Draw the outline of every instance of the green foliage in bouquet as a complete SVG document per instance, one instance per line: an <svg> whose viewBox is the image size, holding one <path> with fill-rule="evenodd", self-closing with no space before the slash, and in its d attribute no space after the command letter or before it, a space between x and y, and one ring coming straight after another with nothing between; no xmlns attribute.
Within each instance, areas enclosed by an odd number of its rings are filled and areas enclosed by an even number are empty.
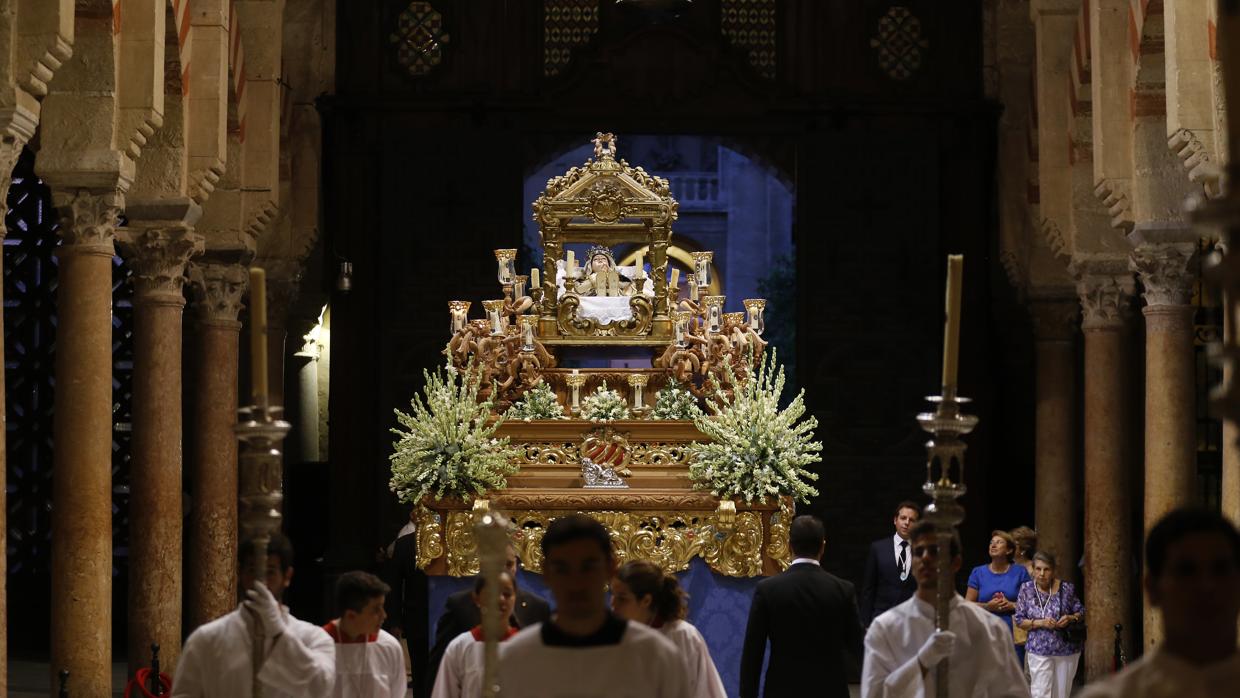
<svg viewBox="0 0 1240 698"><path fill-rule="evenodd" d="M581 416L585 419L597 422L608 422L620 419L626 419L630 417L629 408L624 398L616 390L608 389L605 382L592 393L581 400Z"/></svg>
<svg viewBox="0 0 1240 698"><path fill-rule="evenodd" d="M811 440L818 421L812 416L799 422L805 411L802 390L783 411L779 406L779 398L785 383L783 367L778 367L773 350L756 369L750 365L742 375L736 377L730 365L724 367L726 382L735 386L732 398L716 387L714 397L705 402L710 415L703 413L694 419L695 426L713 441L690 444L690 475L696 489L709 490L719 498L742 498L747 502L788 495L804 502L819 492L806 481L817 481L818 474L807 469L808 465L820 461L821 442Z"/></svg>
<svg viewBox="0 0 1240 698"><path fill-rule="evenodd" d="M481 376L471 361L462 372L450 367L438 370L433 374L424 371L425 385L422 395L412 397L410 414L394 410L401 428L390 430L399 437L390 456L392 477L389 486L402 502L417 503L429 496L439 499L448 496L466 499L506 487L506 476L520 470L514 462L520 450L510 446L508 437L497 439L492 436L504 419L500 418L490 423L492 401L478 401Z"/></svg>
<svg viewBox="0 0 1240 698"><path fill-rule="evenodd" d="M686 389L681 387L677 381L669 379L668 383L656 393L656 403L651 413L651 419L658 420L692 420L702 413L695 396Z"/></svg>
<svg viewBox="0 0 1240 698"><path fill-rule="evenodd" d="M506 412L505 417L511 419L518 419L526 421L552 419L568 419L564 412L564 407L560 404L556 395L545 381L541 381L533 388L529 390L515 403Z"/></svg>

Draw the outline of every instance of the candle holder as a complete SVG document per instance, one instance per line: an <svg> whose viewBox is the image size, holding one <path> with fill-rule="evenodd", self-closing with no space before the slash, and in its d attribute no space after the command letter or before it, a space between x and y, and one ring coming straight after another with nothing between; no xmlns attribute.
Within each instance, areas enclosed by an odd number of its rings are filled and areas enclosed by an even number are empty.
<svg viewBox="0 0 1240 698"><path fill-rule="evenodd" d="M672 316L674 324L674 333L676 346L680 348L686 348L688 345L688 337L692 312L678 310L672 312Z"/></svg>
<svg viewBox="0 0 1240 698"><path fill-rule="evenodd" d="M521 352L531 352L535 351L535 346L536 328L539 318L535 315L519 315L518 320L522 345Z"/></svg>
<svg viewBox="0 0 1240 698"><path fill-rule="evenodd" d="M514 298L519 299L527 295L527 288L529 277L525 275L514 275L513 294Z"/></svg>
<svg viewBox="0 0 1240 698"><path fill-rule="evenodd" d="M748 323L751 330L760 337L763 333L765 328L764 323L764 310L766 306L766 299L744 299L743 305L748 315Z"/></svg>
<svg viewBox="0 0 1240 698"><path fill-rule="evenodd" d="M722 316L722 310L726 297L721 295L706 296L703 300L706 308L705 321L707 331L711 333L717 333L721 330Z"/></svg>
<svg viewBox="0 0 1240 698"><path fill-rule="evenodd" d="M1207 345L1211 362L1220 369L1223 379L1210 394L1211 405L1224 418L1235 424L1240 422L1240 252L1235 245L1240 244L1240 186L1227 186L1222 197L1208 201L1201 197L1189 203L1190 218L1201 230L1203 237L1218 237L1220 249L1209 256L1209 263L1204 277L1221 293L1225 330L1221 342ZM1240 182L1240 173L1234 165L1229 178L1232 183Z"/></svg>
<svg viewBox="0 0 1240 698"><path fill-rule="evenodd" d="M516 249L496 249L494 252L497 263L497 279L500 284L512 284L516 274L515 267Z"/></svg>
<svg viewBox="0 0 1240 698"><path fill-rule="evenodd" d="M709 272L710 264L713 259L713 251L703 251L701 252L692 252L691 256L693 260L694 268L694 276L696 283L701 289L705 289L709 284Z"/></svg>
<svg viewBox="0 0 1240 698"><path fill-rule="evenodd" d="M961 407L970 400L956 396L955 385L944 385L942 396L931 396L926 399L935 406L934 411L918 414L917 419L921 427L933 437L926 443L927 456L926 479L922 489L932 500L925 510L925 519L935 524L938 549L938 576L935 627L939 630L949 630L950 599L955 593L954 574L952 567L951 542L957 527L964 519L965 511L957 500L968 491L964 483L964 457L967 446L959 437L972 431L978 422L978 417L962 413ZM949 661L944 659L936 671L937 695L948 696Z"/></svg>
<svg viewBox="0 0 1240 698"><path fill-rule="evenodd" d="M511 308L514 304L514 284L509 283L507 284L501 284L501 290L503 295L503 299L507 307Z"/></svg>
<svg viewBox="0 0 1240 698"><path fill-rule="evenodd" d="M482 301L483 306L487 314L487 318L491 328L491 336L504 335L503 310L505 306L505 301L501 299L496 300L486 300Z"/></svg>
<svg viewBox="0 0 1240 698"><path fill-rule="evenodd" d="M243 407L238 410L239 419L234 429L240 445L238 457L239 473L239 503L238 520L242 540L250 542L254 549L250 564L255 580L266 580L267 550L271 537L280 530L282 518L282 444L292 426L282 419L282 407L267 404L265 396L258 396L259 404ZM262 626L255 623L251 640L253 667L260 667L265 656ZM253 672L252 695L261 697L262 691L257 672Z"/></svg>
<svg viewBox="0 0 1240 698"><path fill-rule="evenodd" d="M448 303L450 315L450 334L454 335L464 329L468 321L468 312L471 306L471 301L453 300Z"/></svg>
<svg viewBox="0 0 1240 698"><path fill-rule="evenodd" d="M499 640L507 623L499 614L499 578L504 569L507 559L507 550L511 544L510 531L513 526L503 514L491 511L487 500L476 500L473 509L473 531L478 553L480 573L487 581L482 590L482 620L484 639L483 674L482 698L495 698L501 694L498 682L499 662Z"/></svg>
<svg viewBox="0 0 1240 698"><path fill-rule="evenodd" d="M632 410L637 413L643 412L647 409L644 403L644 388L648 383L649 375L645 374L630 374L627 381L632 389Z"/></svg>
<svg viewBox="0 0 1240 698"><path fill-rule="evenodd" d="M571 409L574 414L580 412L580 391L586 382L586 376L575 372L566 377L566 383L569 387L571 391Z"/></svg>
<svg viewBox="0 0 1240 698"><path fill-rule="evenodd" d="M695 303L699 302L700 294L700 289L696 282L695 274L686 274L686 284L689 290L689 300Z"/></svg>

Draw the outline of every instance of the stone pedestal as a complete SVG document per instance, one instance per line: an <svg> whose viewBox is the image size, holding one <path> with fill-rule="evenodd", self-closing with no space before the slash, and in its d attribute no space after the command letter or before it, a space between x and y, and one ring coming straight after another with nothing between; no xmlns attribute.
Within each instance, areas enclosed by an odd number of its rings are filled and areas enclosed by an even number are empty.
<svg viewBox="0 0 1240 698"><path fill-rule="evenodd" d="M1079 303L1074 299L1032 299L1031 306L1034 324L1036 375L1035 522L1039 540L1039 549L1049 551L1057 557L1060 578L1077 581L1078 539L1080 530L1076 464L1077 422L1076 406L1077 376L1075 340L1079 323Z"/></svg>
<svg viewBox="0 0 1240 698"><path fill-rule="evenodd" d="M186 630L191 630L232 610L237 604L237 514L238 480L237 441L234 433L238 404L238 361L241 323L237 320L248 281L247 267L238 263L195 263L190 265L191 290L194 298L193 319L194 360L189 369L194 390L189 408L193 426L186 441L186 477L190 498L186 536L187 555Z"/></svg>
<svg viewBox="0 0 1240 698"><path fill-rule="evenodd" d="M181 222L131 221L120 242L122 253L133 272L134 316L133 433L130 478L130 577L128 593L128 650L129 676L149 664L151 644L159 644L162 664L175 668L181 643L182 507L182 324L184 271L189 257L202 251L202 239Z"/></svg>
<svg viewBox="0 0 1240 698"><path fill-rule="evenodd" d="M1131 276L1078 273L1078 292L1081 298L1084 345L1084 486L1085 602L1093 632L1088 633L1084 656L1087 681L1099 678L1111 672L1114 624L1123 623L1126 639L1131 637L1130 611L1133 597L1131 504L1129 467L1125 461L1126 407L1128 403L1125 375L1127 356L1123 314L1135 288Z"/></svg>
<svg viewBox="0 0 1240 698"><path fill-rule="evenodd" d="M1139 276L1143 286L1146 348L1144 478L1144 531L1148 530L1169 511L1197 501L1196 460L1195 368L1193 349L1195 308L1190 303L1197 251L1196 232L1180 225L1139 223L1129 237L1137 246L1131 256L1131 267ZM1155 609L1147 603L1143 606L1144 646L1147 651L1161 640L1161 626Z"/></svg>
<svg viewBox="0 0 1240 698"><path fill-rule="evenodd" d="M100 696L111 695L112 621L112 416L111 315L112 263L116 222L124 197L115 191L99 192L76 190L54 192L54 203L61 217L57 300L58 338L55 362L56 393L52 536L59 543L51 549L51 665L53 672L65 668L71 673L74 690L81 695Z"/></svg>

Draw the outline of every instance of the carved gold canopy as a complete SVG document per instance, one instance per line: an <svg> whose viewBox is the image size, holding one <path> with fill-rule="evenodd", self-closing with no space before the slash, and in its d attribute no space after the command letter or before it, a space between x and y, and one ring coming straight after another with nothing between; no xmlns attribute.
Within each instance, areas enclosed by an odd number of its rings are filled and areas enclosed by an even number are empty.
<svg viewBox="0 0 1240 698"><path fill-rule="evenodd" d="M667 273L667 250L679 204L671 196L668 181L616 158L616 138L611 134L599 133L594 140L594 157L582 165L549 180L545 191L533 204L534 219L538 222L544 251L541 302L539 308L539 338L546 344L666 345L672 333L669 311ZM653 298L638 293L629 299L632 318L602 323L578 313L580 298L570 291L561 296L557 284L557 261L563 260L567 243L590 243L610 246L627 243L649 246Z"/></svg>

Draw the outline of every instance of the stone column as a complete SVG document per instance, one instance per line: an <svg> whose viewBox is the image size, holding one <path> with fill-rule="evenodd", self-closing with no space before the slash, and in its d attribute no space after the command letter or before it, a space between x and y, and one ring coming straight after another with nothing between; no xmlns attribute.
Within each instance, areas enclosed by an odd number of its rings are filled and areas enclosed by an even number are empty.
<svg viewBox="0 0 1240 698"><path fill-rule="evenodd" d="M1195 307L1190 303L1197 255L1197 234L1187 226L1171 223L1142 223L1137 224L1129 238L1136 246L1130 258L1131 269L1138 274L1143 286L1146 348L1145 412L1144 527L1146 532L1168 511L1197 501L1196 461L1195 367L1193 349ZM1146 602L1144 615L1144 646L1148 650L1161 639L1161 625L1154 609Z"/></svg>
<svg viewBox="0 0 1240 698"><path fill-rule="evenodd" d="M183 283L187 259L203 250L202 237L192 232L184 221L135 220L131 209L129 227L121 234L120 249L133 272L134 302L133 437L130 476L130 554L128 600L128 659L130 676L149 664L150 646L157 642L164 666L175 667L181 643L182 445L182 339Z"/></svg>
<svg viewBox="0 0 1240 698"><path fill-rule="evenodd" d="M317 338L307 335L304 339L302 349L294 354L297 368L298 383L296 421L293 432L296 437L297 460L301 462L320 462L319 445L319 369L318 365L319 349Z"/></svg>
<svg viewBox="0 0 1240 698"><path fill-rule="evenodd" d="M1223 514L1229 517L1234 524L1240 525L1240 429L1232 419L1223 418L1222 423L1222 435L1221 510ZM1229 312L1224 312L1224 345L1236 330L1232 325L1232 320ZM1222 385L1230 385L1232 380L1236 379L1229 362L1224 362ZM1230 306L1224 297L1223 304L1224 310Z"/></svg>
<svg viewBox="0 0 1240 698"><path fill-rule="evenodd" d="M1031 299L1034 330L1036 374L1035 523L1039 538L1039 547L1056 555L1060 577L1076 582L1079 551L1077 542L1080 529L1078 518L1079 501L1076 484L1076 462L1077 422L1076 407L1077 375L1075 341L1079 324L1079 301L1057 297Z"/></svg>
<svg viewBox="0 0 1240 698"><path fill-rule="evenodd" d="M187 631L225 614L237 606L237 518L237 441L233 430L237 420L238 396L238 361L241 324L238 317L248 282L248 272L245 264L210 262L190 264L191 291L194 298L194 363L190 368L194 390L191 407L191 426L186 443L187 483L190 496L186 538L188 552L187 577Z"/></svg>
<svg viewBox="0 0 1240 698"><path fill-rule="evenodd" d="M112 414L111 317L112 263L117 217L123 206L123 195L116 191L79 190L53 192L54 204L61 217L57 302L58 323L55 361L56 407L54 418L54 466L52 536L57 543L51 549L51 668L70 670L75 691L81 695L102 696L111 694L112 622Z"/></svg>
<svg viewBox="0 0 1240 698"><path fill-rule="evenodd" d="M1098 679L1111 671L1114 624L1123 623L1126 639L1131 637L1130 610L1133 598L1131 509L1129 468L1125 461L1126 415L1125 366L1127 358L1123 315L1135 289L1131 276L1123 273L1123 260L1105 264L1082 265L1077 270L1084 339L1084 538L1085 552L1084 575L1085 602L1092 630L1088 635L1085 650L1086 680Z"/></svg>

